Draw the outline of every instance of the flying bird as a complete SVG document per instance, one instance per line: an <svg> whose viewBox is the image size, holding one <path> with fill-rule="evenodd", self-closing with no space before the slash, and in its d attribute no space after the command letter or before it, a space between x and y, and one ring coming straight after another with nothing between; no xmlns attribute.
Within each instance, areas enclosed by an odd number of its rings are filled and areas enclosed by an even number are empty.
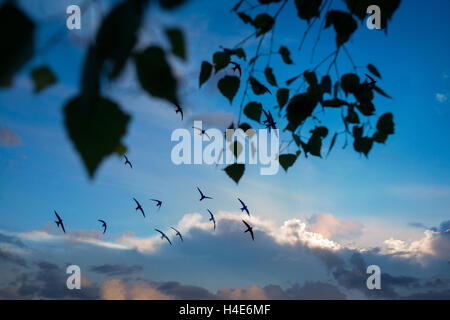
<svg viewBox="0 0 450 320"><path fill-rule="evenodd" d="M156 205L158 208L159 210L161 208L162 202L162 201L155 199L149 199L156 202L157 202Z"/></svg>
<svg viewBox="0 0 450 320"><path fill-rule="evenodd" d="M132 199L136 202L137 206L135 209L136 210L140 210L142 213L145 219L145 214L143 209L139 202L134 198Z"/></svg>
<svg viewBox="0 0 450 320"><path fill-rule="evenodd" d="M210 217L209 221L212 221L214 224L214 231L216 228L216 222L214 216L210 210L208 209L207 208L208 213L209 211Z"/></svg>
<svg viewBox="0 0 450 320"><path fill-rule="evenodd" d="M199 188L198 186L197 188L201 196L200 200L198 201L202 201L204 199L214 199L208 196L205 196Z"/></svg>
<svg viewBox="0 0 450 320"><path fill-rule="evenodd" d="M180 237L180 238L183 243L183 238L180 232L176 229L172 227L171 227L176 233L176 235Z"/></svg>
<svg viewBox="0 0 450 320"><path fill-rule="evenodd" d="M208 134L207 134L205 129L201 129L196 127L191 127L194 129L196 129L200 131L199 134L201 135L205 135L207 136L210 141L211 139Z"/></svg>
<svg viewBox="0 0 450 320"><path fill-rule="evenodd" d="M127 164L131 167L129 168L133 168L131 163L127 157L128 156L124 155L125 159L125 164L124 162L125 166Z"/></svg>
<svg viewBox="0 0 450 320"><path fill-rule="evenodd" d="M54 209L54 212L58 220L56 221L55 222L57 226L57 227L61 227L61 228L65 234L65 230L64 225L62 220L56 211Z"/></svg>
<svg viewBox="0 0 450 320"><path fill-rule="evenodd" d="M157 229L154 229L161 234L161 239L166 239L169 243L171 246L172 244L169 238L161 231Z"/></svg>
<svg viewBox="0 0 450 320"><path fill-rule="evenodd" d="M244 233L246 232L250 232L251 236L254 242L253 226L252 228L246 221L242 220L245 225L247 226L247 230L244 231Z"/></svg>
<svg viewBox="0 0 450 320"><path fill-rule="evenodd" d="M181 120L183 120L183 110L180 105L176 104L175 103L176 108L175 112L177 113L175 114L180 113L181 117Z"/></svg>
<svg viewBox="0 0 450 320"><path fill-rule="evenodd" d="M271 129L276 129L276 122L274 120L269 109L267 112L263 109L263 111L266 117L266 121L265 119L263 122L269 130L269 133Z"/></svg>
<svg viewBox="0 0 450 320"><path fill-rule="evenodd" d="M244 202L240 199L238 198L239 202L243 205L242 206L240 209L243 213L243 211L247 211L245 212L250 216L249 210L248 209Z"/></svg>
<svg viewBox="0 0 450 320"><path fill-rule="evenodd" d="M102 223L102 227L104 228L103 234L105 234L107 227L107 225L105 221L100 219L98 221Z"/></svg>
<svg viewBox="0 0 450 320"><path fill-rule="evenodd" d="M240 78L242 73L241 66L237 63L232 61L229 63L233 64L233 66L232 70L235 71L237 70L239 72L239 76Z"/></svg>

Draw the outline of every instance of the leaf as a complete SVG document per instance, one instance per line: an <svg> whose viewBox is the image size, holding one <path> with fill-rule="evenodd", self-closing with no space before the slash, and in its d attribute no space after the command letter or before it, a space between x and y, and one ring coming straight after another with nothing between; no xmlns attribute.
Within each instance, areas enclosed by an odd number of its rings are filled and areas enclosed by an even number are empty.
<svg viewBox="0 0 450 320"><path fill-rule="evenodd" d="M238 15L241 20L246 24L253 24L253 19L248 15L243 12L239 12Z"/></svg>
<svg viewBox="0 0 450 320"><path fill-rule="evenodd" d="M109 79L115 79L121 72L137 41L137 35L141 22L143 6L136 1L127 1L118 4L113 8L103 20L96 37L95 46L97 50L97 56L100 62L109 62L112 66L108 73Z"/></svg>
<svg viewBox="0 0 450 320"><path fill-rule="evenodd" d="M389 112L384 114L379 118L379 119L376 127L378 131L388 134L392 134L394 133L394 129L393 114Z"/></svg>
<svg viewBox="0 0 450 320"><path fill-rule="evenodd" d="M113 153L115 153L123 146L121 140L125 134L130 116L123 112L115 102L105 98L97 97L92 105L88 108L82 103L82 99L78 96L70 100L66 105L64 109L66 129L71 140L81 157L91 179L103 159Z"/></svg>
<svg viewBox="0 0 450 320"><path fill-rule="evenodd" d="M250 102L245 106L244 110L244 114L250 119L260 122L260 118L262 113L262 104L260 103L254 102Z"/></svg>
<svg viewBox="0 0 450 320"><path fill-rule="evenodd" d="M250 76L249 80L253 91L256 95L261 95L266 93L267 92L271 94L270 90L262 84L256 79L254 77Z"/></svg>
<svg viewBox="0 0 450 320"><path fill-rule="evenodd" d="M312 131L311 129L312 134L306 146L307 151L311 154L318 157L321 157L321 155L322 139L325 138L328 134L328 130L327 128L323 126L318 126L320 127L315 127Z"/></svg>
<svg viewBox="0 0 450 320"><path fill-rule="evenodd" d="M369 71L371 73L377 77L381 79L381 75L374 65L370 64L369 65L368 63L367 68Z"/></svg>
<svg viewBox="0 0 450 320"><path fill-rule="evenodd" d="M284 107L289 99L289 89L285 88L279 88L276 95L277 96L277 100L280 110Z"/></svg>
<svg viewBox="0 0 450 320"><path fill-rule="evenodd" d="M335 98L330 100L325 100L321 102L321 103L323 107L327 107L338 108L344 105L348 105L347 101L346 101L339 99Z"/></svg>
<svg viewBox="0 0 450 320"><path fill-rule="evenodd" d="M328 157L335 144L336 140L338 134L336 133L335 133L332 138L329 149L328 150L326 158L327 157Z"/></svg>
<svg viewBox="0 0 450 320"><path fill-rule="evenodd" d="M253 23L254 27L258 30L256 35L257 37L271 30L275 21L274 20L270 15L264 13L256 16Z"/></svg>
<svg viewBox="0 0 450 320"><path fill-rule="evenodd" d="M291 84L301 76L301 74L298 75L291 78L286 81L286 85L290 85Z"/></svg>
<svg viewBox="0 0 450 320"><path fill-rule="evenodd" d="M134 60L138 77L141 87L151 95L156 97L165 99L174 104L178 104L177 91L177 79L173 76L171 68L166 59L165 52L159 47L155 46L151 46L140 52L134 55Z"/></svg>
<svg viewBox="0 0 450 320"><path fill-rule="evenodd" d="M391 99L392 97L385 93L382 89L375 85L373 88L376 92L382 95L387 98Z"/></svg>
<svg viewBox="0 0 450 320"><path fill-rule="evenodd" d="M316 75L314 71L310 72L312 71L305 70L303 74L304 77L306 81L309 85L313 85L317 84L317 79Z"/></svg>
<svg viewBox="0 0 450 320"><path fill-rule="evenodd" d="M322 77L321 82L321 87L322 91L327 93L331 94L331 79L329 75L326 75Z"/></svg>
<svg viewBox="0 0 450 320"><path fill-rule="evenodd" d="M220 91L230 102L231 105L232 101L238 90L240 85L240 81L238 77L236 76L226 76L221 79L220 79L218 83L218 87Z"/></svg>
<svg viewBox="0 0 450 320"><path fill-rule="evenodd" d="M242 153L243 147L241 143L237 141L234 141L234 143L230 144L229 148L231 152L232 152L236 159L238 159L239 155Z"/></svg>
<svg viewBox="0 0 450 320"><path fill-rule="evenodd" d="M20 70L23 65L33 56L34 38L34 34L35 26L31 19L26 15L11 2L6 2L1 5L0 10L0 38L2 43L0 65L0 87L10 86L12 82L12 78L15 73Z"/></svg>
<svg viewBox="0 0 450 320"><path fill-rule="evenodd" d="M288 168L290 168L295 162L297 158L297 155L293 154L281 154L283 155L279 155L279 162L280 164L287 173Z"/></svg>
<svg viewBox="0 0 450 320"><path fill-rule="evenodd" d="M350 123L355 124L360 123L359 117L357 113L354 110L352 106L351 108L349 108L347 116L344 119L344 121Z"/></svg>
<svg viewBox="0 0 450 320"><path fill-rule="evenodd" d="M215 71L216 73L220 70L226 67L230 62L230 56L224 52L222 52L218 51L220 52L215 52L213 55L213 62L215 67Z"/></svg>
<svg viewBox="0 0 450 320"><path fill-rule="evenodd" d="M358 87L360 82L359 78L356 74L352 73L346 73L348 74L344 74L341 78L341 82L340 83L341 87L346 94L350 93L348 92L354 93Z"/></svg>
<svg viewBox="0 0 450 320"><path fill-rule="evenodd" d="M230 178L238 184L238 183L243 175L245 170L245 166L244 164L240 164L236 163L226 167L224 170Z"/></svg>
<svg viewBox="0 0 450 320"><path fill-rule="evenodd" d="M166 34L171 44L171 50L173 54L183 60L186 60L185 43L184 36L182 30L178 28L168 28L170 29L166 29Z"/></svg>
<svg viewBox="0 0 450 320"><path fill-rule="evenodd" d="M292 132L292 137L293 137L295 144L296 142L297 147L299 147L300 146L302 142L300 138L297 134L293 133Z"/></svg>
<svg viewBox="0 0 450 320"><path fill-rule="evenodd" d="M201 87L203 83L207 81L210 77L212 72L212 67L213 67L209 62L205 61L203 61L201 67L201 69L199 79L199 87Z"/></svg>
<svg viewBox="0 0 450 320"><path fill-rule="evenodd" d="M297 127L305 121L312 113L318 102L315 96L311 94L307 93L302 93L291 98L286 110L287 114L287 118L289 122L287 129L293 132L297 129Z"/></svg>
<svg viewBox="0 0 450 320"><path fill-rule="evenodd" d="M289 64L293 64L293 60L292 62L290 55L290 52L287 47L283 46L280 46L279 51L280 54L284 63Z"/></svg>
<svg viewBox="0 0 450 320"><path fill-rule="evenodd" d="M42 66L37 68L36 68L31 71L31 76L33 80L34 84L34 92L37 93L41 91L55 83L56 83L57 80L55 76L51 70L46 66Z"/></svg>
<svg viewBox="0 0 450 320"><path fill-rule="evenodd" d="M372 147L373 143L373 142L372 138L362 136L363 131L363 127L358 127L353 127L354 144L353 142L354 150L360 153L362 153L367 157Z"/></svg>
<svg viewBox="0 0 450 320"><path fill-rule="evenodd" d="M241 1L238 1L232 9L232 11L236 12L242 4L244 0L239 0Z"/></svg>
<svg viewBox="0 0 450 320"><path fill-rule="evenodd" d="M264 72L267 82L273 86L278 87L276 79L273 73L273 71L271 67L267 67Z"/></svg>
<svg viewBox="0 0 450 320"><path fill-rule="evenodd" d="M311 18L316 17L318 17L320 13L319 11L322 1L323 0L295 0L295 4L297 9L297 13L299 17L299 18L307 20L309 22Z"/></svg>
<svg viewBox="0 0 450 320"><path fill-rule="evenodd" d="M159 3L162 8L167 9L169 10L174 9L183 4L187 0L159 0Z"/></svg>
<svg viewBox="0 0 450 320"><path fill-rule="evenodd" d="M339 47L349 40L350 37L357 28L357 24L353 17L349 13L342 11L332 10L327 12L325 28L328 28L332 24L336 32L336 43L338 47Z"/></svg>

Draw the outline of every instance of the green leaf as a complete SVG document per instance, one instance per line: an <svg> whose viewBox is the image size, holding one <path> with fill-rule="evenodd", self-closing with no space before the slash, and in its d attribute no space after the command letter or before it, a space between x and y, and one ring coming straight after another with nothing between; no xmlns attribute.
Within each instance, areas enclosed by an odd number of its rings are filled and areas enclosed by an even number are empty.
<svg viewBox="0 0 450 320"><path fill-rule="evenodd" d="M280 110L284 107L289 99L289 89L285 88L279 88L276 95L277 96L277 100Z"/></svg>
<svg viewBox="0 0 450 320"><path fill-rule="evenodd" d="M34 38L34 34L35 26L31 19L26 15L11 2L6 2L1 5L0 10L0 38L2 43L0 65L0 87L11 86L13 75L33 56Z"/></svg>
<svg viewBox="0 0 450 320"><path fill-rule="evenodd" d="M139 52L134 56L134 60L138 77L141 87L151 95L156 97L165 99L174 104L178 104L177 91L177 79L173 76L171 68L166 59L165 52L159 47L155 46L151 46L143 51Z"/></svg>
<svg viewBox="0 0 450 320"><path fill-rule="evenodd" d="M224 52L222 52L218 51L220 52L215 52L213 55L213 62L215 67L215 71L216 73L220 70L226 67L230 62L230 55Z"/></svg>
<svg viewBox="0 0 450 320"><path fill-rule="evenodd" d="M271 67L267 67L264 72L267 82L273 86L278 87L276 79L273 73L273 71Z"/></svg>
<svg viewBox="0 0 450 320"><path fill-rule="evenodd" d="M103 20L96 37L95 46L97 50L97 56L100 62L110 62L111 66L108 75L110 79L114 79L118 77L121 72L137 41L137 34L141 23L143 8L137 1L128 1L117 4Z"/></svg>
<svg viewBox="0 0 450 320"><path fill-rule="evenodd" d="M66 129L70 138L81 157L91 179L103 159L113 153L116 153L123 145L121 141L125 134L130 117L120 109L116 103L108 99L100 97L96 98L91 106L83 105L81 97L75 97L68 102L64 108Z"/></svg>
<svg viewBox="0 0 450 320"><path fill-rule="evenodd" d="M293 64L293 60L292 62L290 55L290 52L287 47L283 46L280 46L279 51L280 54L284 63L289 64Z"/></svg>
<svg viewBox="0 0 450 320"><path fill-rule="evenodd" d="M311 18L319 16L320 12L319 10L322 3L322 0L295 0L295 4L297 9L297 13L300 18L303 19L307 20L309 22Z"/></svg>
<svg viewBox="0 0 450 320"><path fill-rule="evenodd" d="M230 178L234 180L237 185L243 175L245 170L245 166L244 164L240 164L236 163L226 167L224 170Z"/></svg>
<svg viewBox="0 0 450 320"><path fill-rule="evenodd" d="M270 90L262 84L256 79L254 77L250 76L249 80L253 91L256 95L261 95L266 93L267 92L271 94Z"/></svg>
<svg viewBox="0 0 450 320"><path fill-rule="evenodd" d="M356 74L352 73L346 73L348 74L344 74L341 78L341 82L340 83L341 87L346 94L350 93L348 92L354 93L357 89L359 85L360 81L359 77Z"/></svg>
<svg viewBox="0 0 450 320"><path fill-rule="evenodd" d="M253 24L253 19L248 15L243 12L239 12L238 15L241 20L246 24Z"/></svg>
<svg viewBox="0 0 450 320"><path fill-rule="evenodd" d="M212 66L209 62L205 61L203 61L201 67L201 69L199 79L199 87L201 87L203 83L207 81L210 77L212 72Z"/></svg>
<svg viewBox="0 0 450 320"><path fill-rule="evenodd" d="M370 64L368 64L367 67L368 71L374 75L375 76L381 79L381 75L374 65Z"/></svg>
<svg viewBox="0 0 450 320"><path fill-rule="evenodd" d="M226 76L221 79L220 79L218 83L218 87L220 91L230 102L231 105L232 101L238 90L240 85L240 79L236 76Z"/></svg>
<svg viewBox="0 0 450 320"><path fill-rule="evenodd" d="M297 129L297 127L305 121L312 113L318 102L317 98L313 95L309 93L302 93L291 98L286 110L287 114L287 118L289 122L287 129L293 132Z"/></svg>
<svg viewBox="0 0 450 320"><path fill-rule="evenodd" d="M41 91L55 83L56 83L57 80L55 76L51 70L46 66L42 66L37 68L36 68L31 71L31 76L33 80L34 84L34 91L37 93Z"/></svg>
<svg viewBox="0 0 450 320"><path fill-rule="evenodd" d="M332 10L327 12L325 28L328 28L332 24L336 32L336 43L338 47L348 41L350 37L357 28L357 23L349 13L342 11Z"/></svg>
<svg viewBox="0 0 450 320"><path fill-rule="evenodd" d="M293 154L281 154L283 155L279 155L279 162L280 164L287 173L288 168L290 168L295 162L297 158L297 155Z"/></svg>
<svg viewBox="0 0 450 320"><path fill-rule="evenodd" d="M257 30L257 32L256 36L259 36L271 30L275 21L274 20L270 15L264 13L256 16L253 23L254 25Z"/></svg>
<svg viewBox="0 0 450 320"><path fill-rule="evenodd" d="M173 54L183 60L186 60L185 43L184 36L182 30L178 28L168 28L170 29L166 29L166 34L171 44L171 50Z"/></svg>
<svg viewBox="0 0 450 320"><path fill-rule="evenodd" d="M244 110L244 114L250 119L260 122L260 118L262 113L262 104L260 103L254 102L250 102L245 106Z"/></svg>

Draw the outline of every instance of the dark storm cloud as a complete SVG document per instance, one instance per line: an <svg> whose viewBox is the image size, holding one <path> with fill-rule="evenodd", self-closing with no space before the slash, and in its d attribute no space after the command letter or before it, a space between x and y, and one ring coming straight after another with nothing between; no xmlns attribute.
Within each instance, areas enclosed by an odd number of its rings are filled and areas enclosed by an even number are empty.
<svg viewBox="0 0 450 320"><path fill-rule="evenodd" d="M13 253L0 249L0 264L3 263L10 263L19 265L23 267L28 267L27 262L21 257Z"/></svg>

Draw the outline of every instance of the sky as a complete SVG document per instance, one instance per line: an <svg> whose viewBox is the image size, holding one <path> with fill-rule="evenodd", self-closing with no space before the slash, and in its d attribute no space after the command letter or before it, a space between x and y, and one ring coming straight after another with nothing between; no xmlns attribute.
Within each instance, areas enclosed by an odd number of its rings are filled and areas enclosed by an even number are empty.
<svg viewBox="0 0 450 320"><path fill-rule="evenodd" d="M178 128L191 128L194 120L203 120L204 126L223 129L238 118L240 95L232 106L216 89L217 76L198 89L199 66L222 46L231 48L251 33L251 29L230 12L232 5L229 1L207 1L193 0L170 13L151 6L145 18L138 47L157 42L167 45L163 32L165 26L182 26L187 40L188 62L172 61L181 84L179 95L185 112L184 122L167 102L150 97L138 87L132 65L127 65L119 80L102 88L103 94L118 102L132 117L125 139L133 169L126 167L122 158L113 155L104 161L93 179L89 178L65 130L63 112L64 104L78 92L81 68L86 50L103 16L114 2L97 2L82 12L82 30L66 30L50 49L41 50L54 33L65 29L66 7L83 1L19 1L23 9L40 25L36 45L40 53L16 74L12 87L0 91L0 298L169 299L173 298L278 299L328 298L332 299L411 298L450 298L450 216L450 151L448 147L450 112L449 21L444 14L450 10L450 2L441 0L424 7L421 1L403 1L390 23L387 34L361 26L346 45L357 67L373 63L383 76L379 84L393 99L376 96L377 116L389 111L394 114L395 132L384 145L375 144L367 159L353 151L351 144L343 150L344 140L341 135L328 158L300 157L286 174L282 169L274 176L260 176L258 166L248 166L238 185L228 178L220 165L174 165L170 157L172 148L171 133ZM335 49L334 30L323 31L311 64L311 52L318 30L313 28L302 49L297 50L307 24L297 18L295 6L289 2L276 25L274 47L283 44L290 49L294 67L286 67L278 56L271 59L279 83L314 65ZM59 82L36 95L28 73L41 64L50 65ZM65 289L65 267L68 263L80 265L83 276L83 289L76 292ZM369 291L366 287L366 265L379 265L382 273L382 290ZM248 205L256 235L254 243L244 232L238 197ZM339 131L343 127L334 120L337 114L327 110L323 117L325 123ZM353 72L349 59L342 53L337 60L340 72ZM53 209L61 214L68 232L64 235L55 227ZM148 214L145 219L135 211L133 197L139 200ZM164 230L172 238L172 246L159 238L154 228ZM245 46L248 57L256 48L256 39L250 39ZM215 199L200 202L197 186ZM216 214L217 230L212 230L207 208ZM259 101L268 106L276 105L275 98L267 95ZM169 227L179 228L185 238L182 244ZM103 236L98 218L108 222L108 232ZM150 198L163 199L163 207L158 211ZM344 9L343 1L334 1L334 8ZM330 145L331 133L324 141L324 151Z"/></svg>

